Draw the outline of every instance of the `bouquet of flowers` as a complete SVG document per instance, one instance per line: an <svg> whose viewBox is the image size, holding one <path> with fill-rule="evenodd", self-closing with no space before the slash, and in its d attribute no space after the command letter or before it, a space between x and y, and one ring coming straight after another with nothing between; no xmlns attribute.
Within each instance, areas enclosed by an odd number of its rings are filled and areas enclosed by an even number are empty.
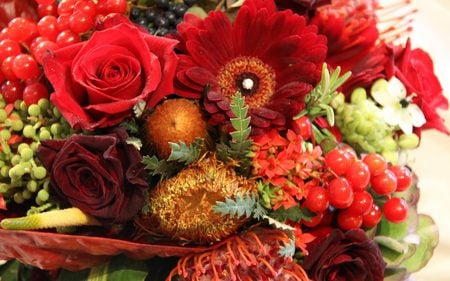
<svg viewBox="0 0 450 281"><path fill-rule="evenodd" d="M419 197L418 178L408 165L408 151L419 146L422 130L433 129L450 134L437 110L449 107L426 51L413 48L408 36L414 9L408 0L90 0L9 0L0 3L0 93L0 259L6 260L0 271L5 280L146 280L404 280L427 264L438 242L438 232L432 218L417 211Z"/></svg>

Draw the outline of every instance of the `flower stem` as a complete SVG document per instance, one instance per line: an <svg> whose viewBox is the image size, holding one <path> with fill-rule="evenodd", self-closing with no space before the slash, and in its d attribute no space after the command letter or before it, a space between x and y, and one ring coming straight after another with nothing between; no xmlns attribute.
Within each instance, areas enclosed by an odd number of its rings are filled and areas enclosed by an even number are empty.
<svg viewBox="0 0 450 281"><path fill-rule="evenodd" d="M0 222L0 226L4 229L15 230L25 230L42 229L58 227L74 226L87 225L101 225L98 221L77 208L67 208L69 209L58 210L54 210L42 213L16 218L10 218L4 219Z"/></svg>

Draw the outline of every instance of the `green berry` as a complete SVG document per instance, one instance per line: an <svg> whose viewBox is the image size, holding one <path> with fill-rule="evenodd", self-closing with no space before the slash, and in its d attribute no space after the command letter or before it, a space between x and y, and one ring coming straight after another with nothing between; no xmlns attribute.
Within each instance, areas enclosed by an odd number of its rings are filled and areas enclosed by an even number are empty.
<svg viewBox="0 0 450 281"><path fill-rule="evenodd" d="M366 99L367 101L367 94L364 88L359 87L355 89L354 89L351 95L351 103L354 104L358 104L364 102Z"/></svg>
<svg viewBox="0 0 450 281"><path fill-rule="evenodd" d="M36 135L36 131L34 127L31 125L26 125L23 129L23 135L28 138L32 138Z"/></svg>
<svg viewBox="0 0 450 281"><path fill-rule="evenodd" d="M418 136L416 134L412 133L410 134L404 134L399 137L398 145L403 149L413 149L417 147L418 147L420 140Z"/></svg>
<svg viewBox="0 0 450 281"><path fill-rule="evenodd" d="M28 161L32 159L34 155L34 153L32 149L28 147L29 148L24 148L20 151L20 155L21 155L23 161Z"/></svg>
<svg viewBox="0 0 450 281"><path fill-rule="evenodd" d="M13 197L13 200L18 204L22 204L24 201L24 197L23 199L22 193L16 192Z"/></svg>
<svg viewBox="0 0 450 281"><path fill-rule="evenodd" d="M38 197L41 202L46 202L49 198L49 194L45 189L41 189L37 194L37 199Z"/></svg>
<svg viewBox="0 0 450 281"><path fill-rule="evenodd" d="M9 177L12 179L18 179L22 177L25 173L25 169L20 165L16 165L10 169L9 172Z"/></svg>
<svg viewBox="0 0 450 281"><path fill-rule="evenodd" d="M14 165L18 165L21 161L21 156L16 154L12 156L11 159L11 164Z"/></svg>
<svg viewBox="0 0 450 281"><path fill-rule="evenodd" d="M7 114L5 110L4 109L0 109L0 122L4 122L7 118Z"/></svg>
<svg viewBox="0 0 450 281"><path fill-rule="evenodd" d="M20 119L15 119L11 121L11 129L14 131L18 132L22 130L24 125L23 121Z"/></svg>
<svg viewBox="0 0 450 281"><path fill-rule="evenodd" d="M41 98L38 102L39 107L41 108L43 112L44 112L48 109L50 104L48 99L44 98Z"/></svg>
<svg viewBox="0 0 450 281"><path fill-rule="evenodd" d="M25 189L25 190L22 191L22 197L26 200L28 200L32 198L32 193L29 191Z"/></svg>
<svg viewBox="0 0 450 281"><path fill-rule="evenodd" d="M28 114L31 116L37 117L38 116L41 114L41 110L40 106L36 104L33 104L28 107Z"/></svg>
<svg viewBox="0 0 450 281"><path fill-rule="evenodd" d="M5 178L9 177L9 173L10 167L8 166L4 166L0 168L0 175L4 178Z"/></svg>
<svg viewBox="0 0 450 281"><path fill-rule="evenodd" d="M42 179L46 177L47 173L46 169L43 167L41 166L37 166L39 167L33 167L31 172L33 177L37 179Z"/></svg>
<svg viewBox="0 0 450 281"><path fill-rule="evenodd" d="M59 136L62 130L62 128L61 124L57 123L55 123L50 126L50 131L52 135L56 137L57 136Z"/></svg>
<svg viewBox="0 0 450 281"><path fill-rule="evenodd" d="M11 137L11 132L9 130L5 129L4 129L0 131L0 138L5 141L9 140Z"/></svg>
<svg viewBox="0 0 450 281"><path fill-rule="evenodd" d="M39 138L41 141L44 140L48 140L52 138L51 134L46 128L45 130L41 130L39 134ZM43 128L45 128L44 126Z"/></svg>
<svg viewBox="0 0 450 281"><path fill-rule="evenodd" d="M38 183L34 180L30 180L28 181L26 186L29 191L34 193L35 192L38 190Z"/></svg>

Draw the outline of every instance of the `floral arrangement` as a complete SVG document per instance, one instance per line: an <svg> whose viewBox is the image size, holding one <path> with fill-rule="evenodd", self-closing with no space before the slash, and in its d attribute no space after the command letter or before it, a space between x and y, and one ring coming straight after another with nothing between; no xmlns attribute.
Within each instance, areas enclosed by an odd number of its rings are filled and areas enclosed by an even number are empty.
<svg viewBox="0 0 450 281"><path fill-rule="evenodd" d="M0 259L6 260L0 271L4 280L173 280L404 280L427 264L438 242L438 230L431 217L418 212L418 178L408 165L408 151L419 146L422 130L433 129L450 134L436 110L449 108L429 55L423 50L413 48L408 36L414 9L408 0L377 1L337 0L138 0L35 0L9 1L0 3L0 80L1 84L0 109Z"/></svg>

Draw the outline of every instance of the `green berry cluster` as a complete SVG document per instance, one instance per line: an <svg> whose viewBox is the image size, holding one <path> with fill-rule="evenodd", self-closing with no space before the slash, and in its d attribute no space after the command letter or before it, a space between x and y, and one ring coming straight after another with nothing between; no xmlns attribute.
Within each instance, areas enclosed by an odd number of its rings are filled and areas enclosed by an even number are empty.
<svg viewBox="0 0 450 281"><path fill-rule="evenodd" d="M13 104L6 104L0 94L0 191L7 203L12 202L19 204L31 201L31 205L35 204L41 206L50 199L49 184L50 180L47 171L42 165L36 155L36 151L42 140L57 139L64 138L72 133L70 129L70 125L64 120L58 110L46 99L39 100L38 103L27 106L24 101L18 100Z"/></svg>

